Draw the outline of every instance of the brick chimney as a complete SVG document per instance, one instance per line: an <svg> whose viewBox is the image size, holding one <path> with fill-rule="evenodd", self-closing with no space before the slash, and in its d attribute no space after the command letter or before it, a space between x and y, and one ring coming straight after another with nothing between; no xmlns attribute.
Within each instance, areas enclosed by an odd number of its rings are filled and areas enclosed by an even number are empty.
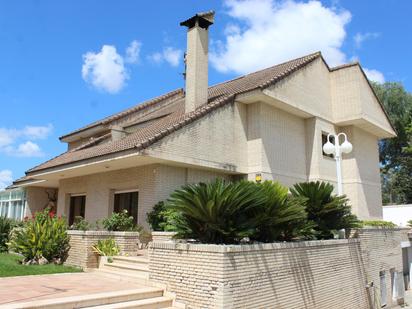
<svg viewBox="0 0 412 309"><path fill-rule="evenodd" d="M199 13L187 20L180 23L181 26L185 26L188 28L187 37L187 49L185 59L186 68L185 77L186 81L185 92L185 112L187 113L193 111L200 106L207 103L208 99L208 27L213 24L214 18L214 11L209 11L207 12Z"/></svg>

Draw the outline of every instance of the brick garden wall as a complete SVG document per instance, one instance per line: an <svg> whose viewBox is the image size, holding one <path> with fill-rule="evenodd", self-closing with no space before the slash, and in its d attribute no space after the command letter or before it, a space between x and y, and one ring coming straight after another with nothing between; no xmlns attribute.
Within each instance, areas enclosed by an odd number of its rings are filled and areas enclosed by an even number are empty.
<svg viewBox="0 0 412 309"><path fill-rule="evenodd" d="M403 269L402 253L401 242L409 240L407 235L408 229L402 229L366 228L355 231L354 236L360 239L360 248L366 273L366 279L368 283L373 282L373 286L370 290L371 298L375 307L380 309L380 272L385 272L387 301L388 306L396 305L397 303L392 300L392 293L391 270L402 271Z"/></svg>
<svg viewBox="0 0 412 309"><path fill-rule="evenodd" d="M154 242L149 250L150 262L150 279L156 281L168 284L169 290L177 294L177 300L186 303L189 308L323 308L369 308L368 295L365 288L365 280L360 253L360 241L356 239L342 240L312 241L295 243L280 243L256 245L239 245L227 246Z"/></svg>
<svg viewBox="0 0 412 309"><path fill-rule="evenodd" d="M139 233L137 232L119 232L97 231L82 231L72 230L68 232L70 239L70 245L69 256L65 263L69 265L78 266L84 268L98 268L98 256L92 251L92 246L96 244L98 240L113 238L119 247L120 247L121 255L136 255L138 249Z"/></svg>

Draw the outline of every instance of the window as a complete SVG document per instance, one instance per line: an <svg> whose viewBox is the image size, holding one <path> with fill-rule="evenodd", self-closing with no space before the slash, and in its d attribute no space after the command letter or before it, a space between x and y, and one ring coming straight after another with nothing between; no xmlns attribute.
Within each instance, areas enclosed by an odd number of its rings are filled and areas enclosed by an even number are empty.
<svg viewBox="0 0 412 309"><path fill-rule="evenodd" d="M133 218L137 224L138 214L138 191L130 191L128 192L115 192L114 197L114 212L120 212L124 210L127 210L129 214L134 217Z"/></svg>
<svg viewBox="0 0 412 309"><path fill-rule="evenodd" d="M334 158L334 155L332 154L326 154L323 150L323 145L327 143L327 139L328 133L322 132L322 152L323 156L331 158ZM331 143L334 143L334 138L332 135L329 140L330 140Z"/></svg>
<svg viewBox="0 0 412 309"><path fill-rule="evenodd" d="M84 218L85 216L85 208L86 196L84 195L72 195L70 198L70 202L69 221L69 225L72 225L74 222L75 217L76 217L80 216Z"/></svg>
<svg viewBox="0 0 412 309"><path fill-rule="evenodd" d="M2 216L18 220L22 220L25 212L25 206L26 202L25 191L21 189L15 189L11 190L7 190L0 192L0 216Z"/></svg>

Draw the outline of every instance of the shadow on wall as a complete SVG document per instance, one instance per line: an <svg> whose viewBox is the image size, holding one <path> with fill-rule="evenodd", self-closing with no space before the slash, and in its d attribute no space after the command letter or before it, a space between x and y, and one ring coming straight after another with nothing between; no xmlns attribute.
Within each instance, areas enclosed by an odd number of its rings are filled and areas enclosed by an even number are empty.
<svg viewBox="0 0 412 309"><path fill-rule="evenodd" d="M268 249L267 244L257 245L255 250L246 249L240 252L228 253L231 269L228 276L224 280L226 284L232 287L234 308L241 308L246 304L251 305L254 299L264 299L265 304L270 303L273 308L324 308L346 308L359 303L359 308L372 308L370 296L365 289L366 275L358 241L354 243L348 243L328 245L320 242L318 246L304 242L294 243L289 243L286 248L278 248Z"/></svg>
<svg viewBox="0 0 412 309"><path fill-rule="evenodd" d="M290 297L300 297L304 308L312 309L317 307L314 292L316 285L313 276L309 255L306 248L300 243L294 247L274 251L265 249L264 244L256 245L258 249L252 252L248 249L236 256L229 253L229 258L231 265L233 271L243 273L249 268L258 271L251 271L250 276L241 276L247 280L242 283L248 286L255 292L255 296L264 293L266 289L260 289L262 282L268 281L270 286L272 304L276 307L283 307L290 299ZM235 302L242 304L247 303L251 295L245 294L237 295ZM285 286L294 290L292 294L289 292L285 293ZM286 264L289 267L281 267ZM289 280L293 280L293 282L286 282ZM241 257L241 261L236 259Z"/></svg>

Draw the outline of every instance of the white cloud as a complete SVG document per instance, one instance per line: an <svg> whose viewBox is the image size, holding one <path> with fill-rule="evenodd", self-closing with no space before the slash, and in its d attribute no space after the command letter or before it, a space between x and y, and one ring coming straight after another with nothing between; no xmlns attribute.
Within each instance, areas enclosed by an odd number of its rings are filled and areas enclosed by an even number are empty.
<svg viewBox="0 0 412 309"><path fill-rule="evenodd" d="M150 59L154 62L159 64L165 61L170 65L174 67L178 66L183 54L182 50L173 48L174 47L165 47L162 52L156 52L149 56L149 60Z"/></svg>
<svg viewBox="0 0 412 309"><path fill-rule="evenodd" d="M26 142L18 145L19 146L15 149L10 149L12 155L20 157L40 157L44 155L40 148L36 143L29 141Z"/></svg>
<svg viewBox="0 0 412 309"><path fill-rule="evenodd" d="M382 72L378 71L379 70L371 69L363 68L363 69L369 80L376 82L381 84L385 82L385 78Z"/></svg>
<svg viewBox="0 0 412 309"><path fill-rule="evenodd" d="M115 46L108 45L104 45L99 53L89 52L83 55L84 62L82 68L82 76L84 80L99 89L112 93L118 93L124 86L129 76L124 65L124 61L122 56L118 54Z"/></svg>
<svg viewBox="0 0 412 309"><path fill-rule="evenodd" d="M324 6L318 1L303 2L291 1L259 0L227 0L225 3L228 9L228 13L234 20L225 30L226 40L215 42L214 49L211 53L211 62L218 71L225 72L245 73L260 69L313 52L321 50L328 63L332 66L344 63L347 57L341 50L346 34L345 26L352 19L349 11Z"/></svg>
<svg viewBox="0 0 412 309"><path fill-rule="evenodd" d="M53 125L51 124L46 125L48 126L26 126L22 131L22 135L30 139L44 139L48 137L52 131L53 129Z"/></svg>
<svg viewBox="0 0 412 309"><path fill-rule="evenodd" d="M133 40L130 44L126 49L125 62L130 63L137 63L139 62L141 46L142 46L141 42L137 41L138 40Z"/></svg>
<svg viewBox="0 0 412 309"><path fill-rule="evenodd" d="M16 130L12 129L0 128L0 147L3 147L9 145L13 143L17 136L17 134Z"/></svg>
<svg viewBox="0 0 412 309"><path fill-rule="evenodd" d="M371 32L361 33L357 32L359 33L356 33L353 39L354 39L355 45L356 48L360 48L365 40L378 38L380 34L375 32Z"/></svg>
<svg viewBox="0 0 412 309"><path fill-rule="evenodd" d="M11 184L12 180L13 180L12 175L12 171L8 170L0 170L0 190L4 189L6 187Z"/></svg>
<svg viewBox="0 0 412 309"><path fill-rule="evenodd" d="M23 141L26 139L35 140L44 139L48 137L51 133L54 127L50 124L46 126L26 126L22 129L8 128L0 128L0 152L4 153L11 156L28 157L33 157L42 156L43 154L39 146L35 143L31 141ZM18 146L16 146L19 141L21 141Z"/></svg>

